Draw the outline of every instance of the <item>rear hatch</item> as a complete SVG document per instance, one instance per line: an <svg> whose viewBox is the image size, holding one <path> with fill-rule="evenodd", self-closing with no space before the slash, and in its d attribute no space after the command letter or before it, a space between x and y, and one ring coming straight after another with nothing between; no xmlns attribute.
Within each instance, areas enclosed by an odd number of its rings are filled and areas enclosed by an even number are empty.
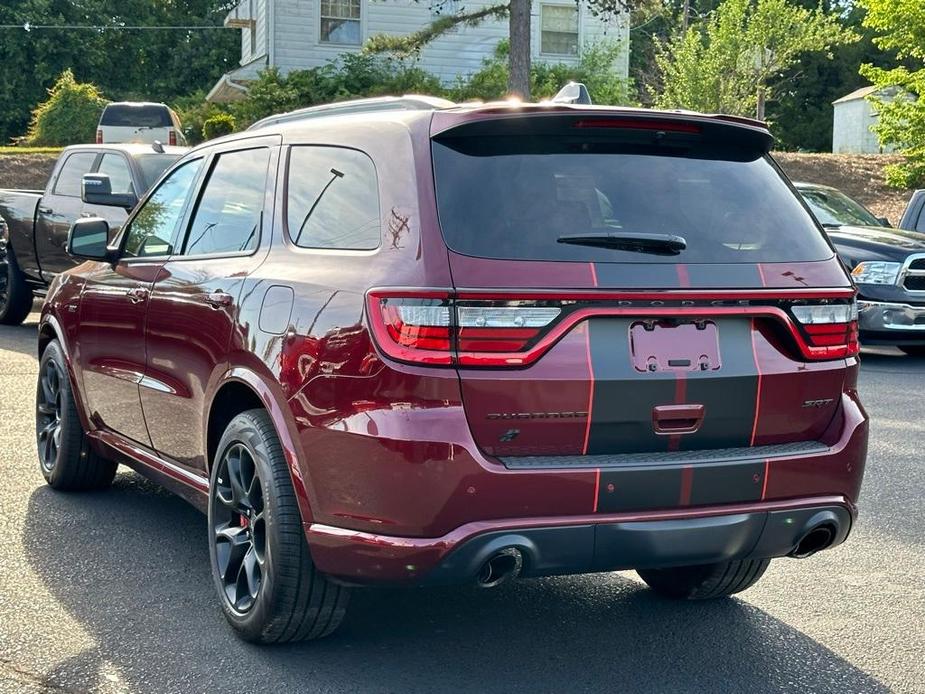
<svg viewBox="0 0 925 694"><path fill-rule="evenodd" d="M767 154L769 133L755 126L668 115L570 111L467 119L438 113L434 119L432 149L438 213L449 256L455 291L449 295L377 297L392 312L393 338L404 333L407 360L417 360L423 348L438 361L447 350L458 371L470 430L481 449L511 467L593 465L681 451L714 459L741 454L736 449L766 446L768 452L815 447L838 410L848 357L857 351L853 290L830 245Z"/></svg>

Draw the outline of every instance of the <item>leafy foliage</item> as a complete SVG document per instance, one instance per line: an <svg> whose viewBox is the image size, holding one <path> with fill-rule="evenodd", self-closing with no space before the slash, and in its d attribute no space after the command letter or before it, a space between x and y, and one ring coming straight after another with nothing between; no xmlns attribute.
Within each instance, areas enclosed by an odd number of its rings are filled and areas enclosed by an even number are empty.
<svg viewBox="0 0 925 694"><path fill-rule="evenodd" d="M204 123L202 129L202 135L205 140L208 140L232 133L235 131L236 120L231 114L219 113L208 118Z"/></svg>
<svg viewBox="0 0 925 694"><path fill-rule="evenodd" d="M663 85L662 92L653 95L656 105L663 108L688 108L710 112L722 112L740 115L755 115L759 91L774 99L780 86L781 75L807 53L830 51L833 47L857 41L858 36L849 29L842 27L836 15L818 9L812 10L792 4L786 0L725 0L706 19L694 22L686 31L680 31L657 47L656 60Z"/></svg>
<svg viewBox="0 0 925 694"><path fill-rule="evenodd" d="M531 65L531 94L537 99L550 98L570 80L584 82L595 104L631 105L630 84L615 71L614 64L623 52L619 42L602 42L583 47L578 64L535 63ZM468 78L458 78L455 85L448 90L448 97L457 101L503 99L508 92L508 65L507 61L508 45L506 41L501 41L493 56L484 60L481 69Z"/></svg>
<svg viewBox="0 0 925 694"><path fill-rule="evenodd" d="M101 114L106 102L95 85L77 83L71 70L64 71L48 92L48 99L40 104L35 110L28 134L24 143L33 146L53 147L94 141L95 133Z"/></svg>
<svg viewBox="0 0 925 694"><path fill-rule="evenodd" d="M922 97L925 93L925 6L920 0L861 0L868 12L863 24L882 33L874 41L883 48L896 50L899 59L906 59L909 64L886 69L867 64L862 66L861 73L884 91L872 99L879 111L879 120L875 130L882 144L895 146L905 157L905 162L887 167L887 182L896 187L912 187L925 183L925 101ZM884 93L901 90L899 96L891 100L883 98Z"/></svg>
<svg viewBox="0 0 925 694"><path fill-rule="evenodd" d="M33 0L3 0L0 4L0 25L100 26L113 27L105 29L0 29L0 132L0 144L25 132L32 111L64 69L70 68L78 80L94 83L110 98L162 101L170 104L176 99L214 82L237 61L240 44L238 32L221 28L224 16L234 3L229 0L185 0L181 2L154 2L148 0ZM151 29L146 30L118 29L119 25L142 26L212 26L217 28L204 30Z"/></svg>

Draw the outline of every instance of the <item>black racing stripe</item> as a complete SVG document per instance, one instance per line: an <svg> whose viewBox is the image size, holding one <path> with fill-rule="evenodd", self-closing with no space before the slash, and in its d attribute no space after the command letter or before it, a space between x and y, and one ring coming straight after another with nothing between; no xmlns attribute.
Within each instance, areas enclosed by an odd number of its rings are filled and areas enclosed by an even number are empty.
<svg viewBox="0 0 925 694"><path fill-rule="evenodd" d="M625 453L659 451L668 450L668 437L655 434L652 424L652 411L655 406L674 403L676 375L672 372L640 373L633 367L629 344L629 331L633 320L602 318L589 321L590 349L594 375L594 388L588 454Z"/></svg>
<svg viewBox="0 0 925 694"><path fill-rule="evenodd" d="M690 502L693 506L757 501L761 499L765 469L765 461L752 461L752 462L694 466Z"/></svg>
<svg viewBox="0 0 925 694"><path fill-rule="evenodd" d="M640 509L665 508L678 507L683 467L679 466L605 471L601 471L597 512L608 513Z"/></svg>
<svg viewBox="0 0 925 694"><path fill-rule="evenodd" d="M618 289L676 289L681 287L675 264L671 263L594 263L595 272L597 279L597 286L601 288Z"/></svg>
<svg viewBox="0 0 925 694"><path fill-rule="evenodd" d="M687 373L686 402L704 405L704 417L701 427L697 432L680 436L680 450L690 450L750 446L755 411L758 376L753 354L750 319L736 319L716 320L721 364L721 368L715 371L693 371Z"/></svg>
<svg viewBox="0 0 925 694"><path fill-rule="evenodd" d="M598 512L605 513L678 507L681 498L684 466L653 466L601 471L597 506ZM693 506L744 503L760 500L764 481L765 461L747 461L694 466L689 505Z"/></svg>
<svg viewBox="0 0 925 694"><path fill-rule="evenodd" d="M757 264L739 263L732 263L728 264L689 264L687 268L691 289L718 289L737 288L750 289L763 287L762 277Z"/></svg>

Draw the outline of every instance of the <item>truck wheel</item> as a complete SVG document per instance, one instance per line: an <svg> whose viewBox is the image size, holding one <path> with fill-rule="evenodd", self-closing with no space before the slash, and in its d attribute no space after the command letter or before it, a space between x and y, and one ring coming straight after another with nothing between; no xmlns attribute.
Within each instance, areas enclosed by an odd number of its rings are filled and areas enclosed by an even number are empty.
<svg viewBox="0 0 925 694"><path fill-rule="evenodd" d="M333 632L344 618L350 590L334 583L316 569L311 558L287 464L272 422L265 410L253 409L236 416L227 427L219 443L211 475L208 508L210 555L213 577L225 617L244 640L266 644L320 638Z"/></svg>
<svg viewBox="0 0 925 694"><path fill-rule="evenodd" d="M900 346L899 349L905 353L910 356L919 357L925 357L925 346L921 345L915 345L913 346Z"/></svg>
<svg viewBox="0 0 925 694"><path fill-rule="evenodd" d="M677 599L701 600L728 596L745 590L755 584L762 576L770 563L770 559L755 559L751 560L731 561L714 564L656 569L641 569L636 572L651 589L664 596Z"/></svg>
<svg viewBox="0 0 925 694"><path fill-rule="evenodd" d="M102 458L90 449L77 412L62 349L55 339L46 348L40 360L36 399L36 435L40 469L48 484L55 489L65 491L76 491L106 488L112 483L117 467L116 463Z"/></svg>
<svg viewBox="0 0 925 694"><path fill-rule="evenodd" d="M22 276L11 247L7 245L4 259L0 255L0 324L9 325L18 325L22 323L31 311L33 300L33 295Z"/></svg>

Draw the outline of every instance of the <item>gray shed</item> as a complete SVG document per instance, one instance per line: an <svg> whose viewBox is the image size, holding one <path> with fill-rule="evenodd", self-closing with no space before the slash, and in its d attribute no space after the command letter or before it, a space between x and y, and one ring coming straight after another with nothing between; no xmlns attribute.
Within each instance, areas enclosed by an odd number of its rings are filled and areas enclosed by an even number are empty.
<svg viewBox="0 0 925 694"><path fill-rule="evenodd" d="M857 90L833 102L834 115L832 152L839 153L875 154L892 151L880 145L877 137L870 128L877 123L878 115L873 105L867 100L868 96L877 93L878 87L868 86ZM883 92L885 99L892 99L896 90Z"/></svg>

